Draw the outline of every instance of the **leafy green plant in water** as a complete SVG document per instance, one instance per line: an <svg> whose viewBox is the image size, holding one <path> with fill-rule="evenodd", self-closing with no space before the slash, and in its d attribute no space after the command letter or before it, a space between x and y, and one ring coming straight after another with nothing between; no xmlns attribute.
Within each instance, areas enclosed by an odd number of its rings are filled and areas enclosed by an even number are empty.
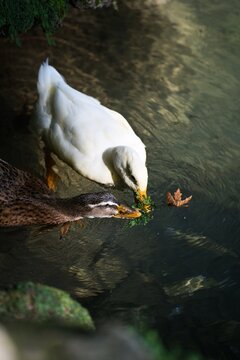
<svg viewBox="0 0 240 360"><path fill-rule="evenodd" d="M146 225L150 222L149 221L153 219L153 211L155 207L155 203L153 201L150 196L148 196L140 200L140 198L138 194L136 196L136 203L131 207L136 208L142 213L141 217L132 219L128 222L128 227L132 227L138 225Z"/></svg>

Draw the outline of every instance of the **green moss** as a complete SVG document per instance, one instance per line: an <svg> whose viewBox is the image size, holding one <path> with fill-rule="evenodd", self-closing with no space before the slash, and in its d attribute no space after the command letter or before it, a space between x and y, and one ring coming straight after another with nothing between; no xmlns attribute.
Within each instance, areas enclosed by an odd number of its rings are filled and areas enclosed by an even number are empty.
<svg viewBox="0 0 240 360"><path fill-rule="evenodd" d="M85 330L93 330L94 328L93 322L87 310L81 306L78 302L73 300L67 293L61 290L43 285L28 282L24 283L21 283L14 288L7 291L0 291L0 318L3 320L9 320L18 319L39 322L58 322L73 326L77 326Z"/></svg>
<svg viewBox="0 0 240 360"><path fill-rule="evenodd" d="M50 39L53 33L62 21L66 13L67 9L67 0L0 0L0 27L2 31L5 35L9 36L14 39L19 43L19 39L18 35L26 32L36 23L40 24L44 31L48 39Z"/></svg>
<svg viewBox="0 0 240 360"><path fill-rule="evenodd" d="M109 6L112 2L112 0L100 0L96 1L82 0L8 0L0 0L0 33L15 40L18 45L20 44L19 35L26 32L33 27L34 24L40 24L46 36L49 43L53 43L52 35L62 22L67 13L69 2L76 7L88 7L95 8L105 6ZM113 1L113 6L117 4Z"/></svg>

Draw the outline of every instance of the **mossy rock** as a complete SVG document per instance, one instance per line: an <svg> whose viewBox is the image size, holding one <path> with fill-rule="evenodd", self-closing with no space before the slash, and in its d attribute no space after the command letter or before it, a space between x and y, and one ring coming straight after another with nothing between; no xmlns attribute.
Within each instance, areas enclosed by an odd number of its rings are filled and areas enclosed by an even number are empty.
<svg viewBox="0 0 240 360"><path fill-rule="evenodd" d="M40 322L40 323L47 322L53 322L62 323L65 325L76 326L84 330L93 330L94 326L93 322L87 310L81 306L78 302L73 300L67 293L61 290L51 287L39 284L35 284L31 282L17 284L17 286L7 291L0 291L0 319L5 320L13 320L17 319L20 320Z"/></svg>

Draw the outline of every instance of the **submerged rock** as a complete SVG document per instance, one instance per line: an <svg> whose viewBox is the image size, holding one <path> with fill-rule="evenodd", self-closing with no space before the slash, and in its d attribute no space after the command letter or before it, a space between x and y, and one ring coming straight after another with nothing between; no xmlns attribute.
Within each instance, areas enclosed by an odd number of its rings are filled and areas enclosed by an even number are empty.
<svg viewBox="0 0 240 360"><path fill-rule="evenodd" d="M87 310L76 301L75 301L64 291L51 287L39 284L35 284L31 282L17 284L19 285L6 291L0 291L0 318L3 320L21 320L38 322L42 323L45 322L62 323L66 325L75 326L84 330L93 330L94 326L93 322Z"/></svg>
<svg viewBox="0 0 240 360"><path fill-rule="evenodd" d="M5 323L6 333L17 350L17 357L5 359L0 357L0 360L31 360L35 359L42 360L109 360L155 360L150 350L143 342L141 338L127 328L116 325L112 325L100 329L96 332L86 334L72 329L60 327L50 326L46 324L41 326L36 326L36 324L28 324L20 322Z"/></svg>

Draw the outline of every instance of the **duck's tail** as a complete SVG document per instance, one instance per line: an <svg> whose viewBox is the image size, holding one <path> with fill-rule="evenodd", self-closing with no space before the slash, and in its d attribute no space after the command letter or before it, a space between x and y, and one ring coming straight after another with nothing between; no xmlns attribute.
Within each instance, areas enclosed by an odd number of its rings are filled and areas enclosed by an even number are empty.
<svg viewBox="0 0 240 360"><path fill-rule="evenodd" d="M64 78L60 75L54 67L50 66L47 58L46 61L41 64L38 74L37 88L38 92L38 100L35 107L35 111L30 124L30 128L33 132L41 134L44 129L48 129L51 123L52 114L51 105L51 101L53 96L55 92L56 87L61 83L65 82Z"/></svg>
<svg viewBox="0 0 240 360"><path fill-rule="evenodd" d="M55 68L49 65L48 60L47 58L46 61L42 63L39 70L38 77L37 88L39 96L43 98L41 99L48 97L52 92L53 88L54 88L60 83L65 81L63 77L59 74Z"/></svg>

